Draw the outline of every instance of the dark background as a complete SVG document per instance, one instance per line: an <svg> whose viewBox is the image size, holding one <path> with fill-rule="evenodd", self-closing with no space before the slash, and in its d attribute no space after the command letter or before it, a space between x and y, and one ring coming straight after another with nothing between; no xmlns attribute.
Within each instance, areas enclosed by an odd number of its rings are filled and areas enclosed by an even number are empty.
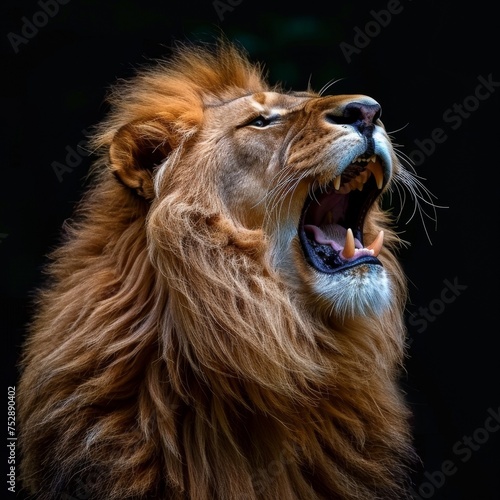
<svg viewBox="0 0 500 500"><path fill-rule="evenodd" d="M68 0L56 6L55 1L5 1L2 5L2 184L0 226L2 332L6 341L6 386L16 385L16 364L30 311L30 295L39 283L46 254L57 242L60 229L84 189L91 160L84 149L86 132L108 111L104 99L109 86L152 59L168 55L174 40L210 40L221 31L245 47L253 60L265 62L271 82L284 81L285 87L303 91L309 82L316 91L332 79L343 79L330 90L336 93L365 93L377 99L383 106L383 121L402 151L413 158L426 187L436 196L435 203L449 208L437 209L437 230L433 220L412 215L415 201L408 197L397 227L411 244L400 255L411 285L408 308L409 356L404 386L414 414L414 441L423 464L414 473L415 498L463 500L500 500L500 378L498 346L498 262L495 235L498 230L498 169L500 70L498 63L497 15L492 8L477 2L459 5L456 1L379 0L371 2L284 2L241 0L168 1L132 0L106 2ZM54 169L55 161L69 168L58 177Z"/></svg>

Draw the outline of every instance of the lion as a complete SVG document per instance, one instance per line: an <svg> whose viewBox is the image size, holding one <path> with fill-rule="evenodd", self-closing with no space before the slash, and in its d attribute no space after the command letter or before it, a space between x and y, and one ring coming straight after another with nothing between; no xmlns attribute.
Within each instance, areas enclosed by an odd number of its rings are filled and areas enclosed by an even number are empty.
<svg viewBox="0 0 500 500"><path fill-rule="evenodd" d="M19 413L22 486L37 499L82 498L103 499L230 500L405 499L413 457L411 414L400 383L406 354L404 315L408 285L398 254L401 244L390 207L383 209L383 194L407 175L381 119L381 104L366 95L327 95L323 92L284 90L282 84L269 85L263 64L256 63L234 42L177 45L171 56L139 70L127 81L116 84L109 93L109 112L94 130L91 143L96 158L87 190L49 259L47 280L38 292L23 352L19 390Z"/></svg>

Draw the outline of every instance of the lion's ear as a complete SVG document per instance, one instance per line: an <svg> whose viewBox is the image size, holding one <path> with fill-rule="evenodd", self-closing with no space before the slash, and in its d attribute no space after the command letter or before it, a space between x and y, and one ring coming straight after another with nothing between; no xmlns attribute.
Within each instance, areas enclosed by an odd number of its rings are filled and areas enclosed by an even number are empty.
<svg viewBox="0 0 500 500"><path fill-rule="evenodd" d="M154 195L153 182L153 169L166 158L172 149L168 128L160 121L149 121L133 122L121 127L115 135L110 146L109 153L111 168L117 177L127 186L134 190L140 195L147 199L152 199Z"/></svg>

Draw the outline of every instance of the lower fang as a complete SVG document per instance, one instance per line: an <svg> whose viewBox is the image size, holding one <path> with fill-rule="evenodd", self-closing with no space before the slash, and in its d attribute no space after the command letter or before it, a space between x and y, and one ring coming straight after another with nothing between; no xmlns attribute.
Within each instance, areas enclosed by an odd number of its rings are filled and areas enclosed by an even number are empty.
<svg viewBox="0 0 500 500"><path fill-rule="evenodd" d="M350 227L347 230L345 244L344 243L344 248L342 251L342 256L346 259L352 258L354 256L355 252L355 243L353 233Z"/></svg>
<svg viewBox="0 0 500 500"><path fill-rule="evenodd" d="M375 239L371 244L367 246L367 248L373 251L373 256L376 257L378 256L382 248L383 244L384 236L384 232L382 231L381 230Z"/></svg>

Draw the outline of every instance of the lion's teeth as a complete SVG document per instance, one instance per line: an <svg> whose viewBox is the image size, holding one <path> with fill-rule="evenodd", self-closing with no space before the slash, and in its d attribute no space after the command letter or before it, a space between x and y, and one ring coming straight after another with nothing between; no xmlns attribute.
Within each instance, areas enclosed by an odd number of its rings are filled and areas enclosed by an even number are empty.
<svg viewBox="0 0 500 500"><path fill-rule="evenodd" d="M367 169L371 171L374 176L378 189L382 189L383 183L383 174L382 169L380 163L374 163L373 165L369 165L368 164Z"/></svg>
<svg viewBox="0 0 500 500"><path fill-rule="evenodd" d="M384 179L381 165L376 160L376 156L374 155L367 159L363 159L357 158L351 163L362 162L368 163L365 170L359 173L356 177L352 179L346 184L342 185L341 179L341 175L338 175L333 181L333 185L335 190L340 192L340 194L346 194L352 190L357 189L362 191L364 185L372 173L374 176L378 189L382 189Z"/></svg>
<svg viewBox="0 0 500 500"><path fill-rule="evenodd" d="M383 244L384 236L384 232L382 231L381 230L373 242L369 245L366 248L373 251L373 256L376 257L378 256L382 248Z"/></svg>
<svg viewBox="0 0 500 500"><path fill-rule="evenodd" d="M345 243L342 252L342 256L346 259L348 259L354 256L355 252L355 245L353 233L350 227L347 230Z"/></svg>
<svg viewBox="0 0 500 500"><path fill-rule="evenodd" d="M373 155L368 158L366 158L356 157L353 161L352 159L352 163L367 162L365 163L371 162L375 163L376 161L376 155Z"/></svg>

